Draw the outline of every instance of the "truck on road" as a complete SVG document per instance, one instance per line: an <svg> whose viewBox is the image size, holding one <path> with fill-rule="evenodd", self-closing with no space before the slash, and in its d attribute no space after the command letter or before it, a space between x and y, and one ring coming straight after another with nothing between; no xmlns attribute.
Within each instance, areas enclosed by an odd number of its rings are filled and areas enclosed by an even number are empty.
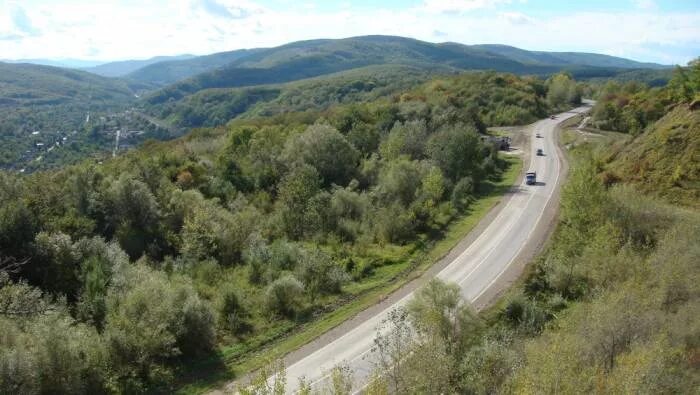
<svg viewBox="0 0 700 395"><path fill-rule="evenodd" d="M536 172L532 171L533 172L526 172L525 176L527 185L535 185L536 183Z"/></svg>

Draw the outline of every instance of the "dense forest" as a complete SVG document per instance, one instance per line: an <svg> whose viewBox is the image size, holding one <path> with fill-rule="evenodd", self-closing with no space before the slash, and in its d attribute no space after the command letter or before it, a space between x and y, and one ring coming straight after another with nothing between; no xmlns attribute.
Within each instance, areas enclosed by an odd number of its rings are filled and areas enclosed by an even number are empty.
<svg viewBox="0 0 700 395"><path fill-rule="evenodd" d="M285 84L240 88L219 88L202 90L181 100L153 105L149 104L145 107L150 113L175 125L186 127L216 126L223 125L232 119L240 116L246 118L275 115L287 112L312 111L320 111L336 105L371 101L413 88L441 71L447 73L447 69L429 70L407 66L370 66L362 68L310 79L306 79Z"/></svg>
<svg viewBox="0 0 700 395"><path fill-rule="evenodd" d="M412 393L694 393L700 385L697 360L700 307L700 215L688 205L697 208L699 174L697 170L698 107L700 69L696 63L688 70L678 70L668 88L643 92L652 98L665 97L665 110L642 131L620 129L638 135L633 139L609 138L593 140L583 138L568 151L572 168L562 192L560 220L551 242L520 283L495 306L478 316L462 298L458 286L434 280L418 292L405 309L395 310L384 324L390 331L374 340L380 353L378 368L365 390L367 394ZM352 372L340 365L333 372L328 393L342 393L352 386ZM657 174L683 169L669 192L669 184L647 182L661 179ZM605 108L613 91L610 84L603 92L597 108ZM300 393L311 393L309 383L301 383ZM259 379L251 391L264 389ZM597 120L615 122L596 113ZM635 162L658 159L657 163ZM270 368L283 370L284 366L274 365Z"/></svg>
<svg viewBox="0 0 700 395"><path fill-rule="evenodd" d="M310 111L234 121L223 127L197 130L183 138L167 143L152 143L97 166L92 162L24 176L0 171L0 328L0 393L132 393L170 390L195 361L225 356L243 358L261 346L412 270L414 258L454 219L468 214L470 205L498 179L511 162L499 156L495 146L481 141L486 126L528 122L580 101L579 85L563 73L546 80L493 73L473 73L430 81L416 89L372 102L339 106L320 112Z"/></svg>

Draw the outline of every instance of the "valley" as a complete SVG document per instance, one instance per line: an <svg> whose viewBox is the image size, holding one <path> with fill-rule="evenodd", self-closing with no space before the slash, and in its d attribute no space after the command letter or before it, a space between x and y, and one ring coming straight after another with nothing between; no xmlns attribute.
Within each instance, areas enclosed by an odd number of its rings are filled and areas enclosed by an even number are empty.
<svg viewBox="0 0 700 395"><path fill-rule="evenodd" d="M564 70L576 78L609 78L643 70L653 73L666 73L663 65L641 63L603 55L580 53L533 52L507 46L435 44L393 36L367 36L338 40L314 40L288 44L279 47L232 51L203 56L157 57L142 61L130 61L74 70L27 64L4 64L0 104L4 110L0 120L0 166L17 171L31 171L72 163L88 157L99 162L110 156L114 148L116 130L141 131L131 145L135 146L148 139L161 140L180 136L186 128L219 126L236 117L269 116L291 111L322 111L333 106L387 97L415 86L433 77L454 74L466 70L494 70L520 74L546 76ZM125 116L125 111L139 112L159 122L143 122L144 118ZM42 131L47 141L36 141L29 136L36 131ZM31 93L27 93L21 81L32 81ZM62 138L71 133L71 144L64 145ZM120 121L116 127L105 123L107 119Z"/></svg>
<svg viewBox="0 0 700 395"><path fill-rule="evenodd" d="M180 2L150 15L154 2L135 6L113 3L106 11L125 28L94 31L87 42L80 32L105 13L104 4L82 4L88 19L64 15L55 36L71 30L76 43L37 49L53 26L50 5L11 4L11 13L0 12L0 46L23 45L15 59L0 65L0 394L331 394L692 393L698 386L700 250L700 57L679 67L592 52L654 54L639 59L681 59L678 48L599 43L607 19L594 14L599 31L556 51L528 50L501 44L459 44L446 32L455 21L475 37L488 29L523 30L555 42L570 33L578 18L557 26L556 10L547 10L555 24L520 13L532 3L425 2L396 12L431 33L432 42L392 34L292 40L275 37L303 17L269 12L275 6L214 1ZM686 26L655 40L666 43L695 30ZM160 37L157 48L143 48L151 38ZM643 15L663 15L668 4ZM309 4L303 15L323 14ZM347 10L375 7L346 4ZM508 42L532 42L529 35ZM590 22L591 12L574 15ZM262 22L274 15L274 26Z"/></svg>

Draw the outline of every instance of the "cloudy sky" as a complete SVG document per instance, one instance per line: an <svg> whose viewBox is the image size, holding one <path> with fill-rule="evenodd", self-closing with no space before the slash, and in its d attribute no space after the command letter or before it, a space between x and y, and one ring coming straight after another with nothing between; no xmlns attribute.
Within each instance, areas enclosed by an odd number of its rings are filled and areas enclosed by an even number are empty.
<svg viewBox="0 0 700 395"><path fill-rule="evenodd" d="M400 35L433 42L453 41L467 44L500 43L533 50L588 51L668 64L683 64L700 54L700 0L588 0L566 1L518 0L371 0L352 1L310 0L138 0L107 1L102 0L0 0L0 59L70 59L109 60L145 58L157 55L202 54L245 48L276 46L291 41L316 38L337 38L371 34Z"/></svg>

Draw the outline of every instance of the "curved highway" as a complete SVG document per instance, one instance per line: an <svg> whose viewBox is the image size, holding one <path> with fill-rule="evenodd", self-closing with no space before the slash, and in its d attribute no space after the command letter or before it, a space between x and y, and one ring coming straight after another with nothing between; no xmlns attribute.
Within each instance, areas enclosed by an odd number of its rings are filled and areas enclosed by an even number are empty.
<svg viewBox="0 0 700 395"><path fill-rule="evenodd" d="M460 287L464 298L473 303L490 293L506 287L501 283L503 275L512 265L527 243L545 236L533 233L541 220L549 202L555 194L562 170L562 163L556 141L555 131L558 123L586 111L591 107L585 106L558 115L555 119L540 120L529 128L531 135L529 171L537 171L537 185L520 184L494 219L472 243L437 275L442 280L457 283ZM355 391L359 390L374 367L373 341L382 322L392 309L406 304L414 293L409 293L394 304L366 320L346 333L287 367L288 392L293 392L302 376L316 388L323 387L331 369L341 363L349 366L354 371ZM542 149L545 155L537 156L536 149Z"/></svg>

